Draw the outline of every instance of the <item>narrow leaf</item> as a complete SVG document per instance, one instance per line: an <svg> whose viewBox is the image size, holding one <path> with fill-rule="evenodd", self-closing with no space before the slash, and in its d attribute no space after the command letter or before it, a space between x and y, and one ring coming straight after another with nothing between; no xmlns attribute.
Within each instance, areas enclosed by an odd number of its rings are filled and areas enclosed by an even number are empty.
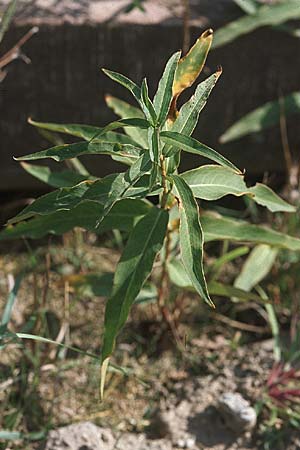
<svg viewBox="0 0 300 450"><path fill-rule="evenodd" d="M113 156L116 155L134 159L135 161L140 154L140 150L132 145L123 145L112 143L98 141L88 142L84 141L81 142L56 146L46 150L15 158L14 159L18 161L26 161L50 158L59 162L83 155L100 154Z"/></svg>
<svg viewBox="0 0 300 450"><path fill-rule="evenodd" d="M152 102L149 97L147 81L144 77L141 88L141 101L142 99L141 105L145 115L146 119L154 126L156 125L157 119L156 113Z"/></svg>
<svg viewBox="0 0 300 450"><path fill-rule="evenodd" d="M141 100L141 89L131 80L125 76L116 72L111 71L106 69L102 69L105 74L114 81L115 81L130 91L138 103L140 104Z"/></svg>
<svg viewBox="0 0 300 450"><path fill-rule="evenodd" d="M57 188L62 187L70 187L88 179L93 179L94 177L85 176L70 170L67 170L59 172L52 172L50 168L45 166L40 166L27 163L21 163L22 168L28 173L36 178L50 186Z"/></svg>
<svg viewBox="0 0 300 450"><path fill-rule="evenodd" d="M172 175L171 177L177 189L180 201L179 205L180 217L180 248L182 261L186 271L193 285L202 298L211 306L214 306L209 296L209 295L204 275L203 264L203 235L199 219L199 212L197 204L192 192L187 183L180 177L176 175Z"/></svg>
<svg viewBox="0 0 300 450"><path fill-rule="evenodd" d="M241 138L252 133L260 132L273 126L279 124L280 116L282 112L287 116L300 113L300 92L294 92L282 98L282 101L273 101L265 103L264 105L250 112L236 122L229 128L226 131L220 138L220 142L225 143Z"/></svg>
<svg viewBox="0 0 300 450"><path fill-rule="evenodd" d="M259 244L266 244L277 247L289 249L295 251L300 251L300 239L273 230L263 226L253 225L241 220L225 218L215 214L210 215L206 214L201 216L201 222L203 229L205 242L216 240L229 240L245 242L253 242Z"/></svg>
<svg viewBox="0 0 300 450"><path fill-rule="evenodd" d="M262 244L257 246L253 249L243 265L242 269L235 281L233 286L244 290L249 291L263 280L267 276L271 269L274 263L276 257L278 253L278 249L270 247L269 245Z"/></svg>
<svg viewBox="0 0 300 450"><path fill-rule="evenodd" d="M234 0L234 1L245 13L250 14L254 14L256 13L258 9L258 5L256 1L254 0Z"/></svg>
<svg viewBox="0 0 300 450"><path fill-rule="evenodd" d="M198 198L208 200L215 200L227 195L241 196L247 193L248 189L243 179L243 176L235 171L226 167L211 165L205 165L188 171L181 174L181 176L191 188L195 197Z"/></svg>
<svg viewBox="0 0 300 450"><path fill-rule="evenodd" d="M285 201L272 191L269 187L264 185L260 183L256 183L256 185L248 189L249 194L254 194L253 200L257 203L263 206L266 206L270 211L275 212L283 211L284 212L295 212L296 208Z"/></svg>
<svg viewBox="0 0 300 450"><path fill-rule="evenodd" d="M187 54L179 61L177 69L173 86L173 97L177 97L186 89L191 86L198 77L204 66L206 59L208 53L212 42L213 31L210 29L208 29L198 38L196 42L191 48Z"/></svg>
<svg viewBox="0 0 300 450"><path fill-rule="evenodd" d="M168 220L168 212L157 208L153 208L150 212L140 220L132 231L123 253L116 269L112 294L107 303L105 314L105 326L102 356L101 390L103 395L105 375L109 359L114 349L116 337L126 322L131 307L143 285L150 274L156 256L163 244L167 228Z"/></svg>
<svg viewBox="0 0 300 450"><path fill-rule="evenodd" d="M17 3L18 0L11 0L5 10L2 16L0 26L0 43L1 43L6 32L7 31L11 21L16 9Z"/></svg>
<svg viewBox="0 0 300 450"><path fill-rule="evenodd" d="M220 67L215 73L205 80L198 85L193 96L182 106L176 119L171 128L171 131L181 133L185 135L190 136L193 132L198 122L199 115L206 103L211 92L219 78L222 73L222 69Z"/></svg>
<svg viewBox="0 0 300 450"><path fill-rule="evenodd" d="M42 122L35 121L29 118L28 123L38 128L45 129L50 131L62 133L74 136L79 137L85 140L89 140L93 138L97 133L101 133L104 129L99 127L81 124L62 124Z"/></svg>
<svg viewBox="0 0 300 450"><path fill-rule="evenodd" d="M241 289L215 281L210 281L208 284L208 288L211 295L226 297L231 298L236 297L242 300L249 301L262 301L261 297L255 294L247 292ZM177 286L188 291L195 292L195 288L193 287L191 282L181 262L176 259L174 259L169 262L167 267L169 276L171 281Z"/></svg>
<svg viewBox="0 0 300 450"><path fill-rule="evenodd" d="M9 226L0 233L0 240L8 240L20 238L26 238L37 239L49 234L60 235L76 227L80 227L87 230L101 232L114 229L125 231L130 231L136 222L140 218L147 213L150 207L148 203L138 199L124 199L115 203L102 222L99 228L96 231L96 226L97 222L103 213L103 205L93 201L86 201L81 203L73 209L66 211L59 211L49 215L37 216L25 222L21 222L14 226Z"/></svg>
<svg viewBox="0 0 300 450"><path fill-rule="evenodd" d="M9 293L5 307L0 324L2 326L7 326L10 320L14 304L16 300L20 285L24 275L25 274L21 273L15 278L14 283L12 289Z"/></svg>
<svg viewBox="0 0 300 450"><path fill-rule="evenodd" d="M162 77L159 82L158 88L154 98L153 103L158 118L156 123L160 126L164 124L167 118L169 111L173 95L172 92L173 85L175 74L180 56L182 52L178 52L171 56L171 57L167 63Z"/></svg>
<svg viewBox="0 0 300 450"><path fill-rule="evenodd" d="M152 165L150 179L150 189L153 187L156 182L158 175L159 169L160 155L161 151L160 147L159 134L158 129L154 128L149 128L148 133L149 152L151 160L153 164Z"/></svg>
<svg viewBox="0 0 300 450"><path fill-rule="evenodd" d="M268 187L262 184L258 183L254 186L249 188L246 185L242 174L238 174L231 169L225 167L213 165L205 165L180 174L182 178L186 181L192 190L195 197L211 201L218 199L226 195L233 195L237 196L246 195L250 196L256 203L266 207L273 212L281 211L286 212L293 212L297 209L286 202L277 195Z"/></svg>
<svg viewBox="0 0 300 450"><path fill-rule="evenodd" d="M240 18L219 29L215 34L212 48L216 48L229 43L241 36L249 33L260 27L271 25L270 26L278 25L287 21L296 19L300 17L299 0L283 0L285 1L272 5L264 5L259 7L255 13Z"/></svg>
<svg viewBox="0 0 300 450"><path fill-rule="evenodd" d="M162 141L175 147L180 148L185 151L189 153L197 154L203 156L216 162L223 166L228 167L232 169L238 173L241 173L239 169L232 163L219 153L203 144L191 137L183 135L179 133L170 131L166 131L159 133Z"/></svg>
<svg viewBox="0 0 300 450"><path fill-rule="evenodd" d="M107 104L117 115L123 119L128 118L143 118L144 116L141 110L137 108L132 106L129 104L110 95L106 95L105 99ZM125 127L124 130L126 134L132 138L136 142L140 144L142 148L148 148L147 132L145 129L133 127Z"/></svg>
<svg viewBox="0 0 300 450"><path fill-rule="evenodd" d="M98 203L103 206L103 210L99 218L99 225L103 220L116 202L121 199L127 197L145 196L148 190L147 184L134 187L135 183L149 170L151 166L148 155L144 155L124 173L108 175L102 179L98 179L95 181L84 181L73 187L69 188L62 188L44 195L35 200L16 216L8 222L11 224L26 219L34 215L48 215L60 211L67 211L73 209L81 203L87 201L93 201Z"/></svg>

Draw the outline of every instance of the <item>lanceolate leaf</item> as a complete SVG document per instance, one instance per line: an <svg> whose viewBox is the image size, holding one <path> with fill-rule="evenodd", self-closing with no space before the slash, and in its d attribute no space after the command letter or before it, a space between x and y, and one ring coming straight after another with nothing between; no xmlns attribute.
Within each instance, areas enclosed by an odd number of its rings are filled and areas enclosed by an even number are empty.
<svg viewBox="0 0 300 450"><path fill-rule="evenodd" d="M230 42L245 34L247 34L260 27L271 25L271 26L278 25L287 21L299 18L300 16L299 0L285 0L281 2L273 5L263 5L257 9L256 13L244 16L232 22L218 30L215 34L212 48L216 48L229 43Z"/></svg>
<svg viewBox="0 0 300 450"><path fill-rule="evenodd" d="M2 16L0 26L0 43L1 43L6 32L9 26L16 9L17 3L18 0L11 0L8 5Z"/></svg>
<svg viewBox="0 0 300 450"><path fill-rule="evenodd" d="M146 196L148 189L148 183L145 179L144 184L140 183L138 187L134 187L135 183L149 170L151 165L147 154L138 160L127 172L119 174L113 174L101 179L94 181L86 181L70 188L62 188L40 197L28 206L8 223L18 222L34 215L48 215L58 211L67 211L72 209L81 203L91 200L98 203L104 207L98 218L98 227L105 218L115 203L119 200L126 197L131 197Z"/></svg>
<svg viewBox="0 0 300 450"><path fill-rule="evenodd" d="M266 103L262 106L250 112L236 122L229 128L226 131L220 138L220 142L225 143L241 138L251 133L260 132L277 124L279 124L281 112L288 116L293 114L300 113L300 92L294 92L282 98L282 102L278 101L274 101Z"/></svg>
<svg viewBox="0 0 300 450"><path fill-rule="evenodd" d="M258 7L258 3L254 0L234 0L234 1L242 10L248 14L253 14L256 12L257 12Z"/></svg>
<svg viewBox="0 0 300 450"><path fill-rule="evenodd" d="M158 88L153 101L154 106L158 119L157 121L158 125L163 125L167 118L173 94L172 95L172 91L175 73L180 56L182 52L178 52L171 56L171 57L167 63L163 74L158 86Z"/></svg>
<svg viewBox="0 0 300 450"><path fill-rule="evenodd" d="M79 137L85 140L89 140L93 138L96 134L102 132L103 128L88 125L80 124L59 124L53 123L39 122L32 120L30 117L28 120L29 124L39 128L44 129L51 131L62 133L74 136Z"/></svg>
<svg viewBox="0 0 300 450"><path fill-rule="evenodd" d="M146 197L149 190L148 187L140 186L135 190L134 186L137 182L142 179L143 175L149 171L151 167L151 162L148 154L144 154L123 174L118 175L114 181L109 193L109 195L104 205L104 209L102 214L97 223L97 228L99 227L115 203L119 200L123 198L128 197L141 196Z"/></svg>
<svg viewBox="0 0 300 450"><path fill-rule="evenodd" d="M125 76L116 72L111 71L106 69L102 69L105 74L114 81L115 81L123 86L130 91L136 100L140 105L141 102L141 89L131 80Z"/></svg>
<svg viewBox="0 0 300 450"><path fill-rule="evenodd" d="M273 265L276 258L278 252L278 248L271 247L267 245L262 244L257 246L253 249L243 265L242 269L235 281L233 286L244 290L249 291L268 275Z"/></svg>
<svg viewBox="0 0 300 450"><path fill-rule="evenodd" d="M149 150L151 161L153 162L151 170L150 181L150 189L155 183L158 175L160 156L160 144L159 140L158 131L156 128L149 128L148 133Z"/></svg>
<svg viewBox="0 0 300 450"><path fill-rule="evenodd" d="M248 190L241 174L238 174L230 168L214 165L205 165L189 171L182 173L181 176L187 183L190 187L195 197L198 198L208 200L215 200L230 194L238 196L246 194Z"/></svg>
<svg viewBox="0 0 300 450"><path fill-rule="evenodd" d="M14 281L14 285L9 293L5 307L2 316L0 323L0 326L4 329L3 327L7 328L7 326L10 321L14 304L16 300L22 279L23 279L24 275L23 273L19 273Z"/></svg>
<svg viewBox="0 0 300 450"><path fill-rule="evenodd" d="M153 125L155 125L157 121L157 118L155 110L151 100L150 100L148 92L148 87L146 78L144 78L142 83L141 90L141 106L144 112L146 119Z"/></svg>
<svg viewBox="0 0 300 450"><path fill-rule="evenodd" d="M15 159L19 161L24 161L50 158L59 162L83 155L96 154L106 154L112 156L116 154L128 158L132 158L134 161L140 154L140 149L136 148L131 145L123 145L105 142L95 142L97 141L90 142L85 141L81 142L56 146L49 149L16 158Z"/></svg>
<svg viewBox="0 0 300 450"><path fill-rule="evenodd" d="M222 72L222 69L220 69L197 86L194 94L187 103L182 106L176 119L171 128L171 131L181 133L185 135L190 136L194 130L198 122L199 115L204 107L211 92L220 76Z"/></svg>
<svg viewBox="0 0 300 450"><path fill-rule="evenodd" d="M141 110L127 103L112 96L108 95L105 98L107 105L119 116L123 119L128 118L143 118L144 116ZM142 146L142 148L147 148L148 146L147 131L144 129L132 127L125 127L124 130L128 136L129 136Z"/></svg>
<svg viewBox="0 0 300 450"><path fill-rule="evenodd" d="M253 198L255 202L263 206L266 206L270 211L275 212L283 211L286 212L295 212L296 208L286 202L273 192L269 187L264 185L258 182L255 186L249 188L248 191L250 194L254 194Z"/></svg>
<svg viewBox="0 0 300 450"><path fill-rule="evenodd" d="M211 201L218 199L226 195L233 195L237 196L246 195L250 196L254 201L263 206L265 206L272 212L280 211L289 212L293 212L297 209L283 200L278 196L268 187L259 183L249 189L245 183L242 174L238 174L231 169L225 167L213 165L205 165L180 174L182 178L186 181L192 190L195 197Z"/></svg>
<svg viewBox="0 0 300 450"><path fill-rule="evenodd" d="M30 164L28 163L21 163L22 168L28 173L43 182L50 186L57 188L64 187L70 187L88 179L94 180L94 177L82 175L76 172L69 170L58 172L52 172L49 167Z"/></svg>
<svg viewBox="0 0 300 450"><path fill-rule="evenodd" d="M173 87L173 97L177 97L186 89L191 86L198 77L203 68L208 53L212 42L213 31L210 29L204 32L185 56L179 61L175 76Z"/></svg>
<svg viewBox="0 0 300 450"><path fill-rule="evenodd" d="M210 298L205 280L203 266L203 235L199 220L199 212L197 204L192 192L187 183L177 175L172 175L172 180L173 180L179 195L180 225L180 248L182 261L186 271L193 285L202 298L213 307L213 303Z"/></svg>
<svg viewBox="0 0 300 450"><path fill-rule="evenodd" d="M94 201L84 201L74 208L66 211L59 211L52 214L41 216L37 216L25 222L21 222L13 226L6 227L0 234L0 241L21 238L26 238L37 239L49 234L60 235L76 227L80 227L92 231L102 232L114 229L118 229L124 231L129 231L137 220L147 213L151 206L145 201L138 199L124 199L115 203L97 230L96 229L97 222L103 213L103 205Z"/></svg>
<svg viewBox="0 0 300 450"><path fill-rule="evenodd" d="M251 242L265 244L276 247L289 249L295 251L300 251L300 239L270 229L263 226L253 225L246 222L234 219L223 218L216 214L211 215L201 215L201 222L203 229L205 242L216 240L231 240L245 242Z"/></svg>
<svg viewBox="0 0 300 450"><path fill-rule="evenodd" d="M59 189L39 197L26 207L18 214L14 218L10 219L9 224L19 222L35 215L47 215L59 211L72 209L80 203L88 192L93 182L89 181L85 181L73 187ZM96 181L96 183L99 189L99 197L97 200L101 205L105 201L110 191L113 182L115 178L110 176L105 179ZM87 198L88 201L91 198Z"/></svg>
<svg viewBox="0 0 300 450"><path fill-rule="evenodd" d="M257 301L263 300L257 295L238 288L215 281L208 282L208 288L211 295L226 297L233 298L231 297L236 297L242 300L248 301L252 300ZM175 285L188 291L196 292L193 286L181 262L176 259L172 259L168 264L168 272L170 279Z"/></svg>
<svg viewBox="0 0 300 450"><path fill-rule="evenodd" d="M108 364L108 360L114 348L116 338L126 321L131 307L152 270L152 267L156 256L162 247L166 232L168 223L168 212L154 207L145 217L140 220L132 231L122 256L118 264L115 274L112 295L107 303L105 314L105 327L102 354L102 368L101 379L102 395L104 386L106 368Z"/></svg>
<svg viewBox="0 0 300 450"><path fill-rule="evenodd" d="M216 151L212 149L201 143L195 139L188 136L185 136L179 133L170 131L161 132L160 136L163 142L179 149L181 149L187 152L200 155L212 160L223 166L228 167L234 170L238 173L241 173L239 169L232 163L223 156Z"/></svg>
<svg viewBox="0 0 300 450"><path fill-rule="evenodd" d="M63 133L81 138L88 141L94 140L95 136L97 136L97 142L104 142L133 145L135 147L140 147L141 145L131 138L129 132L127 136L118 132L110 131L104 132L106 127L103 128L86 125L72 124L61 124L49 123L35 122L31 119L29 119L28 122L33 125L41 129L45 129L50 131ZM129 128L133 128L135 127L129 126L127 121L124 126L125 130ZM137 116L130 117L127 118L134 118L141 119ZM62 143L57 143L55 144L59 145ZM122 127L122 122L119 126ZM145 132L143 128L142 131Z"/></svg>

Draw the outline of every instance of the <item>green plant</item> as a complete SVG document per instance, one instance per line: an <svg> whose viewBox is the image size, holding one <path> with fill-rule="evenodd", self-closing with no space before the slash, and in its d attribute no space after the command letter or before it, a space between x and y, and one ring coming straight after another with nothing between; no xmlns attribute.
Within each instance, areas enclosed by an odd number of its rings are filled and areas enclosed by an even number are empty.
<svg viewBox="0 0 300 450"><path fill-rule="evenodd" d="M274 4L262 4L256 0L233 0L246 14L240 18L227 24L216 31L213 47L214 48L220 47L227 44L244 35L264 26L271 26L277 30L287 32L294 36L299 37L299 32L285 23L288 21L298 19L300 15L299 2L296 0L280 0Z"/></svg>
<svg viewBox="0 0 300 450"><path fill-rule="evenodd" d="M177 111L177 100L181 93L193 84L201 72L211 45L213 34L211 30L206 30L185 57L180 60L180 52L174 53L167 63L153 100L149 96L146 78L142 82L141 87L123 75L104 69L105 74L129 90L139 105L139 109L111 96L106 97L107 104L122 118L102 128L89 125L41 123L30 120L31 124L43 129L72 135L84 139L76 143L60 145L15 159L25 161L51 158L57 161L72 161L77 171L52 172L49 168L22 163L23 168L41 180L58 189L37 199L10 221L9 225L0 235L0 239L11 239L19 237L38 238L48 233L61 234L77 226L99 233L114 229L128 233L128 239L114 275L113 284L105 312L105 328L102 349L101 393L103 394L105 375L117 336L126 322L130 309L151 273L155 260L159 257L160 273L156 298L163 316L169 321L167 302L169 280L184 279L210 306L214 306L207 286L203 264L203 243L215 240L230 240L266 244L277 247L300 250L300 240L272 230L242 221L229 219L214 213L202 211L199 217L199 208L196 199L216 200L226 195L247 196L274 212L279 211L293 212L295 208L281 199L270 189L261 183L249 188L245 184L242 172L231 162L219 153L191 137L197 123L199 115L222 72L220 68L212 75L198 85L193 96ZM77 158L82 155L109 155L114 159L129 166L125 172L111 175L99 179L89 174ZM178 169L182 152L192 153L209 159L218 164L198 167L190 171L178 174ZM119 128L123 128L127 134L115 132ZM236 290L229 295L236 295Z"/></svg>

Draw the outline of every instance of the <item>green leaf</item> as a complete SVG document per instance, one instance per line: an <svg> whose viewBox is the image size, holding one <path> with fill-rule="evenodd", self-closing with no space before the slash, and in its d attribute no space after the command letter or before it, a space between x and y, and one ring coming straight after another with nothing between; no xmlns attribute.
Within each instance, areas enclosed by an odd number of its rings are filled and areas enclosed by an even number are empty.
<svg viewBox="0 0 300 450"><path fill-rule="evenodd" d="M272 5L264 5L259 7L256 12L250 15L244 16L224 26L215 33L212 48L216 48L225 45L243 35L247 34L260 27L278 25L289 20L294 20L300 17L299 0L284 0L283 2Z"/></svg>
<svg viewBox="0 0 300 450"><path fill-rule="evenodd" d="M110 95L106 95L105 98L107 105L119 116L123 119L128 118L143 118L144 116L141 110L137 108L132 106L129 104ZM147 131L141 128L131 127L125 127L124 129L125 133L129 136L136 142L140 144L142 148L147 148L148 146Z"/></svg>
<svg viewBox="0 0 300 450"><path fill-rule="evenodd" d="M203 156L216 162L223 166L228 167L239 173L241 173L239 169L232 163L220 154L214 150L201 143L195 139L188 136L185 136L179 133L170 131L165 131L160 133L162 141L175 147L180 148L185 151L189 153L197 154Z"/></svg>
<svg viewBox="0 0 300 450"><path fill-rule="evenodd" d="M11 224L26 219L34 215L48 215L58 211L65 211L73 209L82 202L92 200L104 206L99 220L99 224L103 221L105 217L116 202L121 199L127 197L145 196L148 191L148 187L145 179L145 185L141 184L134 188L135 183L149 170L151 166L148 155L144 155L124 173L108 175L107 177L93 181L85 181L71 188L62 188L42 196L35 200L15 217L8 222Z"/></svg>
<svg viewBox="0 0 300 450"><path fill-rule="evenodd" d="M171 131L181 133L185 135L190 136L194 130L198 122L199 115L205 105L212 90L217 82L222 72L221 68L205 80L198 85L193 96L182 106L176 119L171 128Z"/></svg>
<svg viewBox="0 0 300 450"><path fill-rule="evenodd" d="M96 183L98 197L96 201L101 204L105 204L113 183L116 178L117 177L109 176L103 179L93 182L87 181L70 188L61 188L40 197L35 200L7 223L11 224L22 221L34 215L48 215L58 211L66 210L65 211L72 209L84 200L93 200L89 194L91 184ZM84 195L88 193L87 199Z"/></svg>
<svg viewBox="0 0 300 450"><path fill-rule="evenodd" d="M247 292L241 289L236 288L232 286L226 285L222 283L214 281L210 281L208 284L208 288L211 295L221 296L231 298L236 297L242 300L249 301L251 300L256 301L262 301L261 297L255 294ZM191 282L181 262L176 259L172 259L174 260L169 261L167 267L169 276L171 281L177 286L182 289L186 289L188 291L195 292L195 288L193 287Z"/></svg>
<svg viewBox="0 0 300 450"><path fill-rule="evenodd" d="M166 232L168 223L168 212L154 207L146 216L140 220L132 231L123 253L116 269L112 294L106 305L105 318L105 326L102 356L101 393L103 398L103 392L105 379L105 375L109 359L114 349L116 337L126 322L131 307L141 289L151 272L155 257L162 247Z"/></svg>
<svg viewBox="0 0 300 450"><path fill-rule="evenodd" d="M216 259L213 264L212 270L215 272L220 270L225 264L241 256L243 256L249 252L249 247L245 246L241 246L229 251ZM214 273L214 277L215 279L215 275Z"/></svg>
<svg viewBox="0 0 300 450"><path fill-rule="evenodd" d="M234 1L245 13L250 14L254 14L256 13L258 9L258 5L256 1L254 0L234 0Z"/></svg>
<svg viewBox="0 0 300 450"><path fill-rule="evenodd" d="M83 155L94 154L100 154L113 156L116 155L136 160L140 155L140 149L136 148L131 145L123 145L98 141L88 142L84 141L81 142L56 146L49 149L16 158L13 158L18 161L22 161L35 160L49 158L59 162Z"/></svg>
<svg viewBox="0 0 300 450"><path fill-rule="evenodd" d="M278 249L264 244L262 244L257 246L253 249L243 265L242 269L235 281L233 286L244 290L249 291L263 280L267 276L271 269L278 253Z"/></svg>
<svg viewBox="0 0 300 450"><path fill-rule="evenodd" d="M125 76L116 72L111 71L106 69L102 69L105 74L114 81L120 84L131 92L134 97L139 104L141 104L141 91L140 87L136 86L138 85Z"/></svg>
<svg viewBox="0 0 300 450"><path fill-rule="evenodd" d="M180 176L174 175L170 177L173 180L180 198L179 208L180 214L180 248L182 261L186 271L193 285L202 298L211 306L214 306L209 296L209 295L204 275L203 264L203 235L199 219L199 212L197 204L192 192L188 185Z"/></svg>
<svg viewBox="0 0 300 450"><path fill-rule="evenodd" d="M151 167L151 162L147 153L145 153L123 174L118 175L113 182L113 183L106 201L104 205L104 209L102 214L97 223L97 227L99 227L115 203L119 200L126 197L130 197L141 196L146 197L149 191L149 185L143 186L138 185L135 187L138 181L142 179L144 175L150 171Z"/></svg>
<svg viewBox="0 0 300 450"><path fill-rule="evenodd" d="M67 170L59 172L52 172L49 167L35 165L27 163L21 163L22 168L28 173L48 185L56 188L61 187L70 187L88 179L93 179L94 177L85 176L70 170Z"/></svg>
<svg viewBox="0 0 300 450"><path fill-rule="evenodd" d="M231 169L225 167L213 165L205 165L180 174L180 175L188 184L192 190L195 197L209 201L218 199L226 195L236 195L234 196L248 195L257 203L268 208L272 212L282 211L287 212L292 212L297 211L295 207L290 205L278 196L268 187L259 183L252 187L248 188L245 183L242 174L238 174Z"/></svg>
<svg viewBox="0 0 300 450"><path fill-rule="evenodd" d="M202 70L206 60L207 55L211 46L212 40L213 31L210 29L202 33L202 35L198 38L196 42L191 48L187 54L179 61L177 68L174 82L173 87L173 97L177 97L186 89L191 86L198 77Z"/></svg>
<svg viewBox="0 0 300 450"><path fill-rule="evenodd" d="M16 9L17 4L17 0L11 0L5 10L2 16L0 26L0 43L1 43L6 32L7 31L11 21Z"/></svg>
<svg viewBox="0 0 300 450"><path fill-rule="evenodd" d="M230 195L240 196L248 193L248 189L243 179L243 175L237 173L233 170L226 167L211 165L205 165L188 171L181 174L180 175L190 187L193 193L196 198L204 199L209 201L218 199L226 195Z"/></svg>
<svg viewBox="0 0 300 450"><path fill-rule="evenodd" d="M160 155L161 153L159 137L159 133L158 129L154 128L149 128L148 130L148 134L149 152L151 160L153 164L152 165L150 179L150 184L149 182L150 189L153 187L156 182L158 176L159 170Z"/></svg>
<svg viewBox="0 0 300 450"><path fill-rule="evenodd" d="M8 324L10 320L12 312L13 307L17 297L21 282L25 274L21 273L15 278L14 284L11 291L9 293L5 307L0 324L2 326L6 327Z"/></svg>
<svg viewBox="0 0 300 450"><path fill-rule="evenodd" d="M283 113L287 116L300 113L300 92L294 92L284 97L283 97L281 101L273 101L265 103L264 105L250 112L236 122L229 128L226 131L220 138L220 142L225 143L241 138L252 133L260 132L273 126L279 123L281 114Z"/></svg>
<svg viewBox="0 0 300 450"><path fill-rule="evenodd" d="M185 135L190 136L196 127L200 113L204 107L211 92L223 70L219 69L219 70L197 86L196 91L189 101L184 104L180 110L175 120L172 124L171 129L174 132L178 132ZM167 160L168 168L169 166L168 173L172 173L178 166L180 161L180 150L177 155L175 155ZM165 145L162 151L165 154L176 151L176 148L170 148L170 146Z"/></svg>
<svg viewBox="0 0 300 450"><path fill-rule="evenodd" d="M213 214L209 215L207 214L201 216L201 222L203 229L205 242L209 242L215 240L229 240L247 242L253 242L259 244L266 244L277 247L289 249L295 251L300 251L300 239L284 234L263 226L253 225L241 220L225 218L222 217L217 214Z"/></svg>
<svg viewBox="0 0 300 450"><path fill-rule="evenodd" d="M146 78L144 78L142 83L141 90L141 95L142 103L141 103L146 119L154 126L156 125L157 119L156 113L152 102L149 97L148 91L148 87Z"/></svg>
<svg viewBox="0 0 300 450"><path fill-rule="evenodd" d="M37 239L49 234L60 235L76 227L80 227L92 231L103 232L114 229L126 231L130 231L134 225L136 221L148 212L150 206L147 202L137 199L124 199L119 201L114 205L106 216L97 231L96 226L97 222L103 213L103 205L93 201L85 201L69 211L61 211L45 216L37 216L26 222L21 222L14 226L9 226L0 233L0 240L8 240L27 237L25 238Z"/></svg>
<svg viewBox="0 0 300 450"><path fill-rule="evenodd" d="M270 211L275 212L283 211L284 212L295 212L296 208L286 202L273 192L269 187L264 185L260 183L256 183L256 185L248 189L249 194L254 194L253 200L257 203L263 206L266 206Z"/></svg>
<svg viewBox="0 0 300 450"><path fill-rule="evenodd" d="M90 140L96 135L102 132L103 128L99 127L81 124L62 124L42 122L38 122L33 120L29 117L28 123L38 128L45 129L50 131L62 133L74 136L79 137L85 140Z"/></svg>
<svg viewBox="0 0 300 450"><path fill-rule="evenodd" d="M271 303L270 303L266 305L266 309L272 333L274 340L273 352L275 361L280 362L281 360L282 346L280 340L280 330L274 307Z"/></svg>
<svg viewBox="0 0 300 450"><path fill-rule="evenodd" d="M158 88L154 98L153 103L157 116L157 123L159 127L164 124L167 118L169 111L173 95L172 92L173 84L176 70L181 53L182 52L177 52L171 56L167 63L162 77L159 82Z"/></svg>
<svg viewBox="0 0 300 450"><path fill-rule="evenodd" d="M233 301L237 299L244 301L251 301L266 302L263 298L257 295L242 289L230 285L226 285L222 283L215 281L211 281L208 285L209 290L211 295L227 297Z"/></svg>

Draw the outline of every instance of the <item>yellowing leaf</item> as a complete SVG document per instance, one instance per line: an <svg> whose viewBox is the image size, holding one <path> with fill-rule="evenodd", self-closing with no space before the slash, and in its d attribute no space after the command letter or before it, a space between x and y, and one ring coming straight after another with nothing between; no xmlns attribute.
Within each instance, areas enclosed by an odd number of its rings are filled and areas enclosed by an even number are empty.
<svg viewBox="0 0 300 450"><path fill-rule="evenodd" d="M203 68L206 58L212 42L213 33L212 29L208 29L199 37L194 45L184 57L180 59L176 72L173 87L173 97L177 97L186 89L191 86L198 77Z"/></svg>

